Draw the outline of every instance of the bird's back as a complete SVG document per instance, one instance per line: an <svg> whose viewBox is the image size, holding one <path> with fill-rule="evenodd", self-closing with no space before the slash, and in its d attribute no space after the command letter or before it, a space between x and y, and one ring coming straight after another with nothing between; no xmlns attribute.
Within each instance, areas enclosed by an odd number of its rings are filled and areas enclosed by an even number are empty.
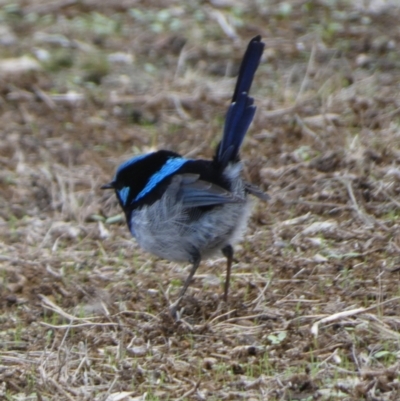
<svg viewBox="0 0 400 401"><path fill-rule="evenodd" d="M150 206L133 210L130 219L130 229L142 248L164 259L176 261L189 261L194 251L199 252L202 258L211 256L222 249L225 245L237 242L242 236L250 210L248 199L243 181L240 177L240 166L231 166L230 190L235 196L235 202L227 203L204 207L186 207L179 198L178 190L172 181L162 197ZM172 179L179 180L179 174Z"/></svg>

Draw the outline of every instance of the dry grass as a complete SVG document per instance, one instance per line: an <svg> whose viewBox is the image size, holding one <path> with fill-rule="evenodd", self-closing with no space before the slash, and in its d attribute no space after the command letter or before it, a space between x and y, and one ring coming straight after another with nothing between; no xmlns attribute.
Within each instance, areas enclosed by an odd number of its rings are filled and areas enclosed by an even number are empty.
<svg viewBox="0 0 400 401"><path fill-rule="evenodd" d="M0 399L11 400L328 400L400 400L400 287L399 283L400 147L400 98L399 9L394 2L369 2L277 1L206 3L164 1L161 9L158 2L28 1L0 3L0 206ZM204 261L183 303L183 320L175 324L166 313L170 300L174 300L189 267L158 260L142 252L131 239L113 195L98 188L111 177L118 163L132 155L164 147L192 157L210 157L219 137L224 114L234 83L234 75L249 37L260 33L268 46L253 91L259 110L242 152L248 176L273 197L269 205L256 203L246 240L237 248L229 306L221 302L224 260Z"/></svg>

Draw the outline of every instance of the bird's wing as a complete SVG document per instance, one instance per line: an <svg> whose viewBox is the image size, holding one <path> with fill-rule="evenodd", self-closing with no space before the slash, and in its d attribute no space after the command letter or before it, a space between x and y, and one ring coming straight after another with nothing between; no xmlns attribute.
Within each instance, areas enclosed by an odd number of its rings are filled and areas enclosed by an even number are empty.
<svg viewBox="0 0 400 401"><path fill-rule="evenodd" d="M269 195L261 190L260 188L255 185L248 182L245 182L245 188L247 192L256 197L264 201L267 201L271 199Z"/></svg>
<svg viewBox="0 0 400 401"><path fill-rule="evenodd" d="M184 207L187 208L207 206L229 203L238 203L245 202L244 198L237 196L225 189L215 184L199 179L199 174L177 174L173 179L170 186L175 187L177 197L182 202Z"/></svg>

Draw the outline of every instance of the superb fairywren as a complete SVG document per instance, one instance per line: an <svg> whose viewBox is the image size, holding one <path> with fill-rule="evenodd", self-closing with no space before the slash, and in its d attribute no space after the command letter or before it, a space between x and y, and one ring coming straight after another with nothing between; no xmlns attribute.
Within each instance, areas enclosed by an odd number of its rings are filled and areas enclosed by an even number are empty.
<svg viewBox="0 0 400 401"><path fill-rule="evenodd" d="M133 157L119 166L112 181L101 188L105 189L113 188L126 217L129 230L143 249L164 259L192 263L192 268L184 284L177 301L171 306L171 313L175 315L177 308L191 281L202 259L208 258L220 250L227 259L227 269L224 296L227 301L233 253L233 244L240 239L246 226L250 210L248 194L254 195L264 200L270 198L256 187L243 180L241 176L242 168L239 157L239 149L256 111L253 100L248 94L264 48L261 37L257 36L251 40L244 55L231 104L227 112L223 135L212 160L201 160L187 159L172 151L164 150Z"/></svg>

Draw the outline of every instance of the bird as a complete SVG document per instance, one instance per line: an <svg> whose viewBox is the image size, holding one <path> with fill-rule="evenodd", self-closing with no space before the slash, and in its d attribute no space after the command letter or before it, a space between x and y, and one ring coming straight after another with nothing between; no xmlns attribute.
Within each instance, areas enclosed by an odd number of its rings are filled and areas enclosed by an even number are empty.
<svg viewBox="0 0 400 401"><path fill-rule="evenodd" d="M256 109L253 98L248 95L265 46L260 35L251 39L243 57L231 102L226 115L222 138L216 148L214 156L211 160L186 158L175 152L168 150L162 150L135 156L120 164L111 182L102 186L101 189L113 189L124 213L129 231L142 249L165 260L190 263L191 269L177 299L169 308L171 315L176 318L179 306L202 260L207 259L220 251L225 256L227 265L223 299L227 303L234 252L233 247L243 236L251 210L250 194L265 201L270 197L260 189L242 178L242 165L239 154L239 150L255 114Z"/></svg>

